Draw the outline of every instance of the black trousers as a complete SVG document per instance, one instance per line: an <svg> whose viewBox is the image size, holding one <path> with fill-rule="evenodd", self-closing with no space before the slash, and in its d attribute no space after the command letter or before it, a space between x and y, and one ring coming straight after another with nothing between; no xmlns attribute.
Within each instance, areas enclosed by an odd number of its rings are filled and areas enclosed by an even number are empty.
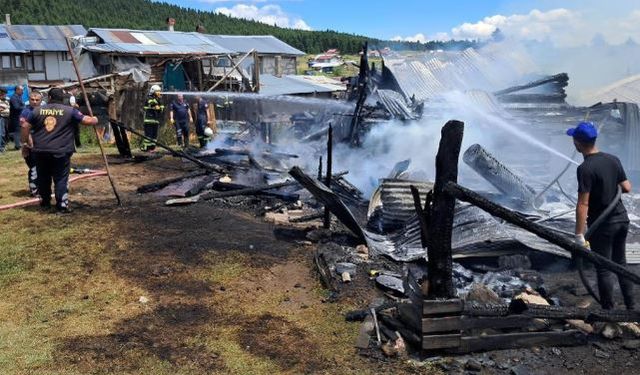
<svg viewBox="0 0 640 375"><path fill-rule="evenodd" d="M177 144L180 145L188 146L189 144L189 122L187 121L176 121L175 125L176 129Z"/></svg>
<svg viewBox="0 0 640 375"><path fill-rule="evenodd" d="M596 231L589 240L592 250L600 255L617 263L622 265L626 265L626 241L629 223L604 223ZM613 273L606 269L596 266L599 293L601 304L603 309L613 309L614 305L613 298ZM633 298L633 283L626 278L618 277L620 287L626 307L631 310L635 305Z"/></svg>
<svg viewBox="0 0 640 375"><path fill-rule="evenodd" d="M144 122L144 135L149 138L153 139L153 141L148 140L143 138L142 145L142 151L149 151L154 150L156 146L155 141L158 135L159 123L155 122Z"/></svg>
<svg viewBox="0 0 640 375"><path fill-rule="evenodd" d="M36 167L39 175L37 180L39 193L41 197L42 204L46 205L50 204L51 196L51 184L53 180L55 190L56 208L68 208L68 190L71 154L63 154L61 155L43 152L36 152L35 157Z"/></svg>

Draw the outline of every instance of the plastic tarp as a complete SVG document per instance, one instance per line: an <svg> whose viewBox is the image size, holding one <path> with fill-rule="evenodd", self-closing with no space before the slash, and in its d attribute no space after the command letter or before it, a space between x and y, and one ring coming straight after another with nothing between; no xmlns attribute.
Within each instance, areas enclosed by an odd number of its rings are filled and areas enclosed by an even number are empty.
<svg viewBox="0 0 640 375"><path fill-rule="evenodd" d="M136 57L122 56L116 56L113 61L114 67L118 74L122 76L130 75L134 82L139 83L146 82L149 80L151 73L151 67L149 64L143 63Z"/></svg>

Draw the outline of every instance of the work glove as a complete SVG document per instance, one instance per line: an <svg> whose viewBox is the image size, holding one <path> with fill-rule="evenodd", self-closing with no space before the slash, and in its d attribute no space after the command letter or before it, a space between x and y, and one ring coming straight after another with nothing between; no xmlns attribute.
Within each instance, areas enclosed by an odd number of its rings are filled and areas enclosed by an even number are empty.
<svg viewBox="0 0 640 375"><path fill-rule="evenodd" d="M585 238L583 234L576 234L575 237L574 241L575 243L588 249L590 249L590 244Z"/></svg>

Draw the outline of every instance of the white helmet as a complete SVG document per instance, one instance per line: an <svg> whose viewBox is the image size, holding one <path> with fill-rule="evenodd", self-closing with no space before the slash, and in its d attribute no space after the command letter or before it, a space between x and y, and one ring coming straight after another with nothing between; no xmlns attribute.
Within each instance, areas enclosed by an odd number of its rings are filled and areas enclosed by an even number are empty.
<svg viewBox="0 0 640 375"><path fill-rule="evenodd" d="M161 91L161 87L158 85L152 85L150 89L150 93L153 94L157 92Z"/></svg>
<svg viewBox="0 0 640 375"><path fill-rule="evenodd" d="M212 137L214 133L213 134L213 130L209 127L205 127L204 132L204 134L208 137Z"/></svg>

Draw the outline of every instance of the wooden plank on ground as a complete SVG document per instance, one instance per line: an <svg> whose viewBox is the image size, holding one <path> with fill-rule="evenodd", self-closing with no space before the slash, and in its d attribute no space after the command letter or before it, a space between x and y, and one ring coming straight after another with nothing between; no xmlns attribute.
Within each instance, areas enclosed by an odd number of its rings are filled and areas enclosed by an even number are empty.
<svg viewBox="0 0 640 375"><path fill-rule="evenodd" d="M422 331L424 334L438 332L443 332L457 330L482 329L492 328L493 329L516 328L520 327L525 328L531 325L533 320L531 317L520 315L512 315L503 317L477 317L459 316L430 318L426 317L422 319Z"/></svg>
<svg viewBox="0 0 640 375"><path fill-rule="evenodd" d="M448 334L444 335L435 335L423 336L422 343L422 347L424 350L447 349L458 348L461 343L461 338L462 338L460 334Z"/></svg>
<svg viewBox="0 0 640 375"><path fill-rule="evenodd" d="M451 316L449 317L427 318L423 318L422 323L422 330L423 334L438 332L458 331L462 329L462 316Z"/></svg>
<svg viewBox="0 0 640 375"><path fill-rule="evenodd" d="M448 299L444 300L424 300L423 305L423 315L430 315L452 313L459 313L463 311L464 305L462 300L458 299Z"/></svg>
<svg viewBox="0 0 640 375"><path fill-rule="evenodd" d="M463 353L505 349L526 348L536 346L571 346L584 345L586 342L586 336L577 330L569 330L567 331L533 332L521 333L513 333L494 335L478 336L462 337L458 351Z"/></svg>

